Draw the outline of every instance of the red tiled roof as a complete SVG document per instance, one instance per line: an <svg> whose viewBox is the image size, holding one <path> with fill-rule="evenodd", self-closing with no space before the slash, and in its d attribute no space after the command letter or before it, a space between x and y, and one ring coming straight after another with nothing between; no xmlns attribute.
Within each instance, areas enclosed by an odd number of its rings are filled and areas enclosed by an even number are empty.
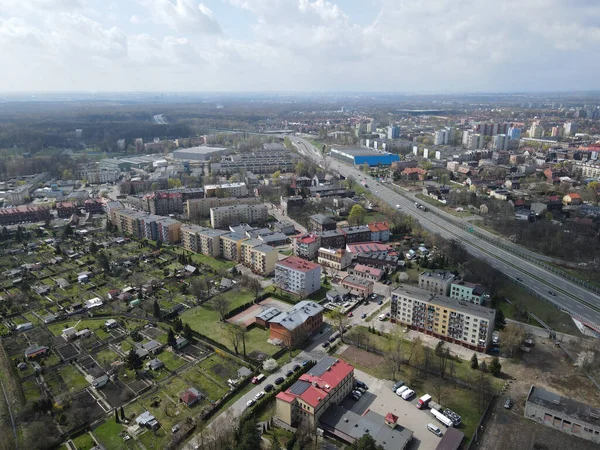
<svg viewBox="0 0 600 450"><path fill-rule="evenodd" d="M187 404L191 403L192 401L197 400L198 397L194 394L188 390L187 389L180 397L181 401Z"/></svg>
<svg viewBox="0 0 600 450"><path fill-rule="evenodd" d="M391 255L394 254L392 247L386 244L375 242L366 242L363 243L348 244L348 248L351 253L372 252L387 252Z"/></svg>
<svg viewBox="0 0 600 450"><path fill-rule="evenodd" d="M309 235L301 235L301 236L296 238L297 241L307 244L317 242L317 237L311 234Z"/></svg>
<svg viewBox="0 0 600 450"><path fill-rule="evenodd" d="M399 418L390 412L385 417L385 419L387 422L396 423L398 419Z"/></svg>
<svg viewBox="0 0 600 450"><path fill-rule="evenodd" d="M367 273L372 274L376 276L381 276L382 272L382 270L381 269L369 267L365 265L359 264L358 264L352 269L356 272L363 273Z"/></svg>
<svg viewBox="0 0 600 450"><path fill-rule="evenodd" d="M404 174L410 174L417 173L417 174L421 175L426 173L426 171L420 168L406 168L401 172Z"/></svg>
<svg viewBox="0 0 600 450"><path fill-rule="evenodd" d="M571 193L567 194L571 199L581 199L581 197L579 193Z"/></svg>
<svg viewBox="0 0 600 450"><path fill-rule="evenodd" d="M303 259L295 256L291 256L287 258L278 262L277 265L283 266L292 269L304 272L307 272L316 268L320 267L320 265Z"/></svg>
<svg viewBox="0 0 600 450"><path fill-rule="evenodd" d="M276 397L277 398L284 401L288 403L291 403L297 397L293 395L282 391L278 393Z"/></svg>
<svg viewBox="0 0 600 450"><path fill-rule="evenodd" d="M372 232L381 231L387 231L389 230L389 226L387 222L383 221L384 222L376 222L370 223L367 225Z"/></svg>

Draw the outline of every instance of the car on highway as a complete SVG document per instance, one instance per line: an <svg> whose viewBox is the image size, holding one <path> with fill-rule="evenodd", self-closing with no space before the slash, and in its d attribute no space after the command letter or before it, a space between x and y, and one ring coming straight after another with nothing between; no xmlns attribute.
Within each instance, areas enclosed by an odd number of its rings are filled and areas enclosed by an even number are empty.
<svg viewBox="0 0 600 450"><path fill-rule="evenodd" d="M251 407L256 403L254 399L251 399L247 401L247 407Z"/></svg>
<svg viewBox="0 0 600 450"><path fill-rule="evenodd" d="M556 296L556 293L550 290L547 292L552 296Z"/></svg>
<svg viewBox="0 0 600 450"><path fill-rule="evenodd" d="M264 391L262 391L258 392L255 396L254 399L257 400L262 399L260 398L264 397L265 393Z"/></svg>
<svg viewBox="0 0 600 450"><path fill-rule="evenodd" d="M273 384L267 384L266 386L265 384L264 390L265 392L269 392L273 390L274 387Z"/></svg>
<svg viewBox="0 0 600 450"><path fill-rule="evenodd" d="M274 382L275 385L279 385L283 383L286 380L282 377L278 377Z"/></svg>
<svg viewBox="0 0 600 450"><path fill-rule="evenodd" d="M516 279L518 282L522 282L523 281L522 278L518 277L516 277Z"/></svg>

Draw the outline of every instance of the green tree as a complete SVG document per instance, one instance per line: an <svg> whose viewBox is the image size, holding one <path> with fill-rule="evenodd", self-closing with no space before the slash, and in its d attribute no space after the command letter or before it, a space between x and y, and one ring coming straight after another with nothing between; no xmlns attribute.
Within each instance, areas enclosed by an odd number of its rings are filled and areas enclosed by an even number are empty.
<svg viewBox="0 0 600 450"><path fill-rule="evenodd" d="M193 332L189 324L186 323L184 326L183 331L184 338L191 342L195 339L194 338Z"/></svg>
<svg viewBox="0 0 600 450"><path fill-rule="evenodd" d="M178 188L182 186L182 182L181 179L177 178L169 178L168 181L168 187L169 189L173 189Z"/></svg>
<svg viewBox="0 0 600 450"><path fill-rule="evenodd" d="M96 264L99 268L105 272L105 273L110 271L110 263L108 259L108 258L104 252L101 252L97 254L96 259Z"/></svg>
<svg viewBox="0 0 600 450"><path fill-rule="evenodd" d="M173 348L175 347L176 341L174 330L171 327L168 332L167 343L167 344Z"/></svg>
<svg viewBox="0 0 600 450"><path fill-rule="evenodd" d="M141 360L139 356L134 348L131 348L127 356L127 364L128 368L133 370L134 369L138 368L141 364Z"/></svg>
<svg viewBox="0 0 600 450"><path fill-rule="evenodd" d="M506 319L501 309L497 309L496 311L495 322L495 329L499 330L503 330L505 328L506 324Z"/></svg>
<svg viewBox="0 0 600 450"><path fill-rule="evenodd" d="M93 255L94 255L97 253L98 249L98 247L97 245L93 240L90 244L89 248L89 252Z"/></svg>
<svg viewBox="0 0 600 450"><path fill-rule="evenodd" d="M474 353L470 361L470 367L475 370L478 369L479 365L477 355L478 354Z"/></svg>
<svg viewBox="0 0 600 450"><path fill-rule="evenodd" d="M278 170L272 174L272 178L273 180L277 180L279 179L281 175L281 171Z"/></svg>
<svg viewBox="0 0 600 450"><path fill-rule="evenodd" d="M366 215L366 211L360 204L356 204L352 206L350 213L348 217L348 222L352 225L361 225Z"/></svg>
<svg viewBox="0 0 600 450"><path fill-rule="evenodd" d="M496 377L500 376L502 366L498 357L494 357L491 362L488 368L490 373Z"/></svg>
<svg viewBox="0 0 600 450"><path fill-rule="evenodd" d="M382 446L377 444L375 440L370 434L366 433L360 438L354 441L354 442L350 448L353 450L385 450Z"/></svg>
<svg viewBox="0 0 600 450"><path fill-rule="evenodd" d="M73 230L71 226L71 225L68 224L64 227L63 232L63 237L66 238L72 235L73 235Z"/></svg>
<svg viewBox="0 0 600 450"><path fill-rule="evenodd" d="M153 314L155 318L160 319L162 314L160 306L157 300L158 299L155 299L153 305Z"/></svg>
<svg viewBox="0 0 600 450"><path fill-rule="evenodd" d="M64 169L62 173L62 180L70 180L74 179L74 176L72 171L68 169Z"/></svg>
<svg viewBox="0 0 600 450"><path fill-rule="evenodd" d="M261 448L261 438L257 428L256 419L252 416L243 416L235 433L235 446L236 450L255 450Z"/></svg>

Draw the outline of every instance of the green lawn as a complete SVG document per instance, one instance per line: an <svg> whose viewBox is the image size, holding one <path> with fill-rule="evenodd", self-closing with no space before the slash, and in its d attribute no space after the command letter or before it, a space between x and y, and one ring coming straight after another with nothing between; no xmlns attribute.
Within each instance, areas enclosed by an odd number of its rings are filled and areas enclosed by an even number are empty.
<svg viewBox="0 0 600 450"><path fill-rule="evenodd" d="M120 434L124 429L123 425L115 423L114 418L109 419L103 424L93 430L94 437L103 444L106 449L115 449L119 450L124 449L134 448L136 447L135 443L131 440L126 443L120 435Z"/></svg>
<svg viewBox="0 0 600 450"><path fill-rule="evenodd" d="M92 437L89 433L86 433L78 437L72 440L78 450L88 450L94 447L96 444Z"/></svg>
<svg viewBox="0 0 600 450"><path fill-rule="evenodd" d="M201 264L206 265L210 267L215 270L222 270L220 269L228 270L235 267L236 263L228 260L218 259L205 255L201 254L197 254L187 251L180 247L174 247L170 249L176 254L180 254L184 253L187 255L191 256L192 261L192 265L196 265Z"/></svg>
<svg viewBox="0 0 600 450"><path fill-rule="evenodd" d="M113 351L107 348L99 352L94 356L96 360L100 365L104 365L120 359L118 355Z"/></svg>
<svg viewBox="0 0 600 450"><path fill-rule="evenodd" d="M70 365L66 365L58 371L63 380L65 385L69 388L70 392L77 392L87 387L89 384L81 373L75 367Z"/></svg>
<svg viewBox="0 0 600 450"><path fill-rule="evenodd" d="M109 334L105 331L104 324L107 318L103 318L99 319L90 319L76 320L74 319L49 325L48 328L55 336L61 336L63 329L70 327L75 326L78 331L80 331L87 328L95 334L99 339L103 340L109 337Z"/></svg>
<svg viewBox="0 0 600 450"><path fill-rule="evenodd" d="M146 450L162 450L165 448L165 444L168 440L169 437L165 431L159 428L156 432L151 431L147 431L139 437L140 442L142 443Z"/></svg>
<svg viewBox="0 0 600 450"><path fill-rule="evenodd" d="M41 396L40 389L35 380L31 379L23 382L22 387L25 397L26 401L34 401L38 400Z"/></svg>

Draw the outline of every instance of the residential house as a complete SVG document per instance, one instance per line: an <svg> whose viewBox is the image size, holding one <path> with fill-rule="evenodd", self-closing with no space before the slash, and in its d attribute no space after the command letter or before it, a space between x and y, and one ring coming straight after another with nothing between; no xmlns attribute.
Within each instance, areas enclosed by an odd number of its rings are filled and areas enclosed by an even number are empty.
<svg viewBox="0 0 600 450"><path fill-rule="evenodd" d="M317 235L313 234L306 234L293 238L293 249L294 255L307 260L312 260L316 258L319 250L321 240Z"/></svg>
<svg viewBox="0 0 600 450"><path fill-rule="evenodd" d="M330 268L339 271L343 270L347 267L352 263L352 254L344 249L337 248L331 248L321 247L318 251L318 264L325 268Z"/></svg>
<svg viewBox="0 0 600 450"><path fill-rule="evenodd" d="M345 234L346 240L346 244L356 243L361 242L369 242L371 239L371 229L366 225L360 225L362 226L347 227L343 227L339 229Z"/></svg>
<svg viewBox="0 0 600 450"><path fill-rule="evenodd" d="M24 353L25 358L29 360L35 359L41 357L46 356L49 351L49 348L45 346L41 346L36 344L34 344L28 347L27 347Z"/></svg>
<svg viewBox="0 0 600 450"><path fill-rule="evenodd" d="M455 276L452 272L440 270L430 271L426 270L419 274L419 287L432 293L447 296L450 294L450 289Z"/></svg>
<svg viewBox="0 0 600 450"><path fill-rule="evenodd" d="M335 230L337 225L336 221L322 214L316 214L309 217L309 230L321 232L326 231Z"/></svg>
<svg viewBox="0 0 600 450"><path fill-rule="evenodd" d="M371 232L370 241L387 242L390 240L390 231L389 224L384 221L382 222L372 222L367 225Z"/></svg>
<svg viewBox="0 0 600 450"><path fill-rule="evenodd" d="M370 267L360 264L356 264L354 267L349 269L348 273L356 277L368 280L375 281L379 281L382 277L384 273L382 269Z"/></svg>
<svg viewBox="0 0 600 450"><path fill-rule="evenodd" d="M180 395L180 402L186 404L186 406L190 407L192 406L202 399L202 395L196 388L190 387Z"/></svg>
<svg viewBox="0 0 600 450"><path fill-rule="evenodd" d="M323 324L323 307L316 302L305 300L298 303L286 311L276 315L268 320L270 333L269 340L272 342L279 342L288 347L293 347L299 344L311 336L321 328Z"/></svg>
<svg viewBox="0 0 600 450"><path fill-rule="evenodd" d="M567 193L563 198L563 205L567 206L571 206L580 205L583 203L583 199L579 193Z"/></svg>
<svg viewBox="0 0 600 450"><path fill-rule="evenodd" d="M354 295L359 297L366 298L373 293L373 289L374 285L373 281L365 279L352 275L348 275L341 280L340 285L345 288L349 290L350 294Z"/></svg>
<svg viewBox="0 0 600 450"><path fill-rule="evenodd" d="M343 249L346 245L346 237L344 233L337 229L321 232L314 233L320 238L321 246L322 247Z"/></svg>

